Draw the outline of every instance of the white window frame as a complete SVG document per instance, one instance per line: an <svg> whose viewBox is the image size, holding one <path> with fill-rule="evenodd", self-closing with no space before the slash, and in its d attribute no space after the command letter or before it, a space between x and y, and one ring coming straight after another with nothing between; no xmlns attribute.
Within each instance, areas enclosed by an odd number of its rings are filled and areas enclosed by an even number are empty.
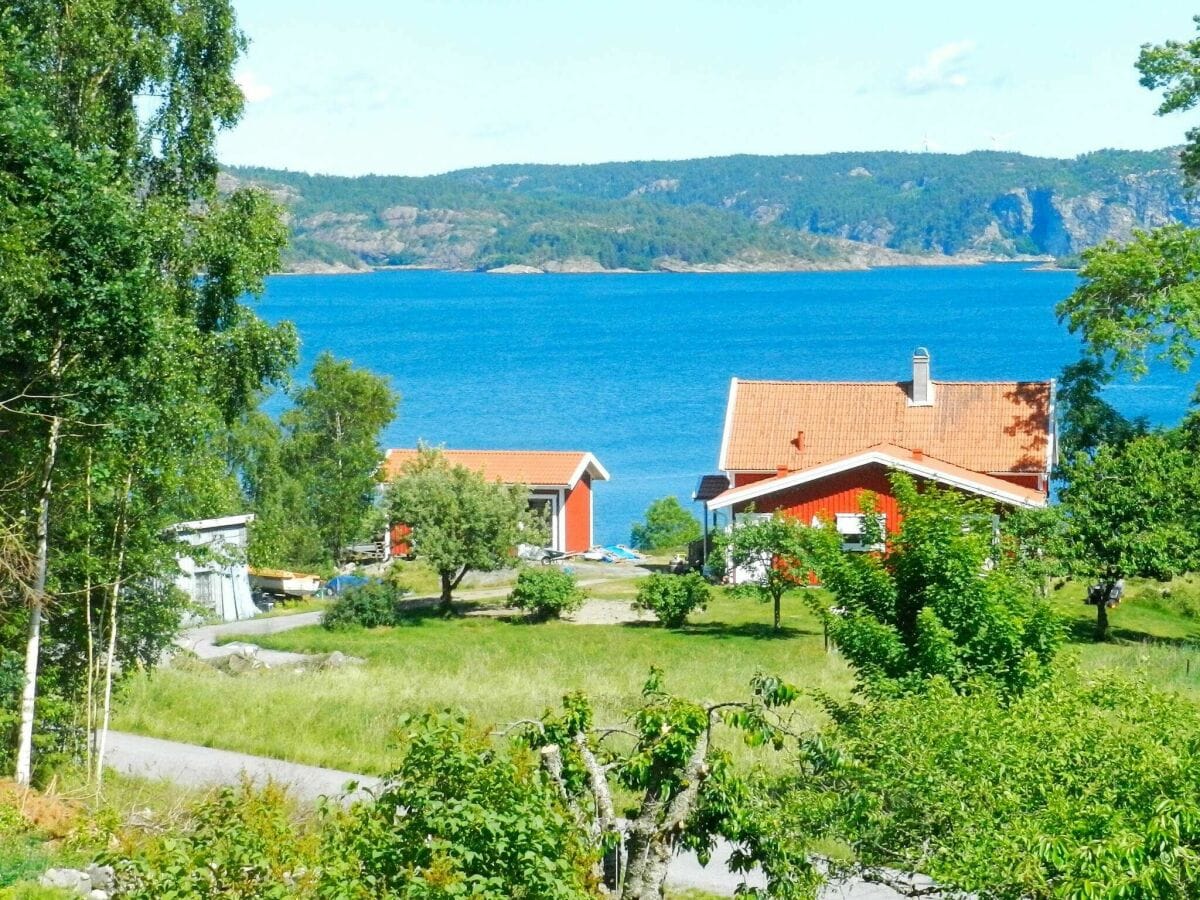
<svg viewBox="0 0 1200 900"><path fill-rule="evenodd" d="M843 536L842 550L852 552L877 552L885 549L883 544L866 545L861 541L865 523L865 513L835 513L835 526L838 533ZM875 513L881 531L886 534L886 513Z"/></svg>

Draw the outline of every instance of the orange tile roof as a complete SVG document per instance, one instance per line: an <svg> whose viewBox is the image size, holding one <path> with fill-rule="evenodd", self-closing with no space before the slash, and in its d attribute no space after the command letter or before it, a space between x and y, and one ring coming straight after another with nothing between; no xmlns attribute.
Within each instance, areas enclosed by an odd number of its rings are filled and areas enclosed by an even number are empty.
<svg viewBox="0 0 1200 900"><path fill-rule="evenodd" d="M454 450L438 448L451 464L482 472L487 480L513 484L572 487L586 469L598 480L608 480L608 474L591 453L576 451ZM404 466L417 457L417 449L389 449L385 457L384 466L385 479L392 479L400 475Z"/></svg>
<svg viewBox="0 0 1200 900"><path fill-rule="evenodd" d="M730 471L773 472L782 467L797 472L885 443L917 451L960 467L982 473L1047 472L1049 464L1052 382L934 382L933 405L909 406L908 399L911 382L816 382L738 381L732 382L720 468Z"/></svg>
<svg viewBox="0 0 1200 900"><path fill-rule="evenodd" d="M881 464L963 488L982 495L1021 505L1039 507L1046 504L1046 492L1018 485L1007 481L891 444L882 443L805 470L778 475L725 491L709 501L709 509L719 509L795 486L825 475L818 470L843 471L866 465Z"/></svg>

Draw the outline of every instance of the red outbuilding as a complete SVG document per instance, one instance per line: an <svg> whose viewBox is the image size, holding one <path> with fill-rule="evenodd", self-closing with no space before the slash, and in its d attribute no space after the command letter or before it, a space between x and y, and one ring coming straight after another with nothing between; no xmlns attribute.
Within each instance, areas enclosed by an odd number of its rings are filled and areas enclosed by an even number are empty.
<svg viewBox="0 0 1200 900"><path fill-rule="evenodd" d="M994 381L984 382L933 381L928 351L920 347L912 358L912 380L893 382L756 381L732 379L718 464L721 474L704 476L694 497L706 505L706 524L715 524L722 514L727 521L752 509L757 513L785 512L805 522L833 520L849 548L861 546L862 518L860 499L865 491L873 492L888 531L894 533L901 522L887 476L892 470L993 501L997 507L1044 507L1048 498L1050 471L1055 458L1054 381Z"/></svg>
<svg viewBox="0 0 1200 900"><path fill-rule="evenodd" d="M563 552L584 552L593 545L593 482L609 480L609 474L592 453L567 451L458 450L440 449L450 464L481 472L487 480L528 486L530 493L530 507L544 512L550 527L550 549ZM384 465L385 477L389 480L402 474L403 467L418 456L417 449L390 449L386 455Z"/></svg>

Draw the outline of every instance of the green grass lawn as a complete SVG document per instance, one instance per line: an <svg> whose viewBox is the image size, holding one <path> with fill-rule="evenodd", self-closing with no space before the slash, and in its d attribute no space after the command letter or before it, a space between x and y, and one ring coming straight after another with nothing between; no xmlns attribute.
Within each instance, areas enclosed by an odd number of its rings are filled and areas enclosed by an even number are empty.
<svg viewBox="0 0 1200 900"><path fill-rule="evenodd" d="M488 618L443 619L430 613L415 614L402 627L334 633L315 627L248 639L273 649L320 653L336 650L367 659L363 667L313 673L273 670L232 677L200 665L137 676L126 686L115 727L166 738L367 773L384 772L394 759L393 736L397 715L447 707L462 709L487 726L539 715L569 690L584 689L594 700L600 721L613 722L634 705L651 665L665 669L669 690L701 701L745 696L749 679L757 671L776 673L804 688L848 695L852 678L838 654L825 652L820 626L799 594L785 599L784 632L771 633L769 606L718 592L712 606L684 631L642 625L580 626L557 622L534 624ZM1101 645L1091 641L1095 610L1082 603L1083 587L1067 583L1050 598L1069 626L1067 655L1088 671L1105 667L1141 672L1152 682L1200 700L1200 582L1193 577L1165 585L1131 582L1127 601L1111 613L1111 641ZM613 598L630 597L636 585L618 579L588 593ZM798 706L799 725L812 725L820 718L815 704L808 699ZM753 754L741 747L735 751L745 760Z"/></svg>
<svg viewBox="0 0 1200 900"><path fill-rule="evenodd" d="M750 679L757 670L779 674L802 687L847 694L850 674L838 655L825 652L820 626L798 595L785 601L784 632L772 634L769 606L721 595L688 629L679 632L644 626L584 626L555 622L528 624L485 618L443 619L433 615L415 616L403 627L353 632L331 632L312 627L252 640L266 647L304 652L340 651L367 659L364 667L311 673L277 670L232 677L201 666L162 670L132 679L119 706L115 727L151 735L372 774L386 770L394 756L391 744L397 714L449 707L464 709L481 723L499 724L539 714L569 690L582 689L594 698L600 721L614 721L635 704L651 665L665 669L669 689L697 700L716 700L746 696ZM815 704L807 701L798 712L809 725L817 716Z"/></svg>
<svg viewBox="0 0 1200 900"><path fill-rule="evenodd" d="M1137 579L1129 581L1124 602L1109 612L1109 642L1094 643L1095 609L1083 602L1085 586L1078 583L1068 583L1052 593L1051 602L1067 623L1070 651L1074 652L1085 671L1107 668L1140 674L1156 686L1176 690L1200 702L1200 577L1194 574L1165 583Z"/></svg>

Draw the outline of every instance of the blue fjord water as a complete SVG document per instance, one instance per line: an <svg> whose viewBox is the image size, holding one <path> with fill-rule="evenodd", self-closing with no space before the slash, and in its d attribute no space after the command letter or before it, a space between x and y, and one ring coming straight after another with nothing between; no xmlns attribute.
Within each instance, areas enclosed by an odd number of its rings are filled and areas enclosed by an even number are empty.
<svg viewBox="0 0 1200 900"><path fill-rule="evenodd" d="M257 308L268 320L292 319L303 339L301 374L324 349L390 377L403 396L398 418L384 436L387 446L413 446L419 439L456 448L590 449L608 469L613 480L596 488L595 538L606 543L628 539L629 526L654 498L674 493L688 506L697 477L716 466L729 378L904 380L916 345L930 348L934 379L1047 379L1078 355L1078 342L1056 323L1053 309L1076 285L1076 275L1006 264L974 267L883 269L862 272L694 275L681 274L514 276L414 271L386 271L354 276L284 276L272 278ZM1108 396L1120 409L1158 423L1174 422L1184 410L1193 380L1158 367L1142 382L1115 385Z"/></svg>

